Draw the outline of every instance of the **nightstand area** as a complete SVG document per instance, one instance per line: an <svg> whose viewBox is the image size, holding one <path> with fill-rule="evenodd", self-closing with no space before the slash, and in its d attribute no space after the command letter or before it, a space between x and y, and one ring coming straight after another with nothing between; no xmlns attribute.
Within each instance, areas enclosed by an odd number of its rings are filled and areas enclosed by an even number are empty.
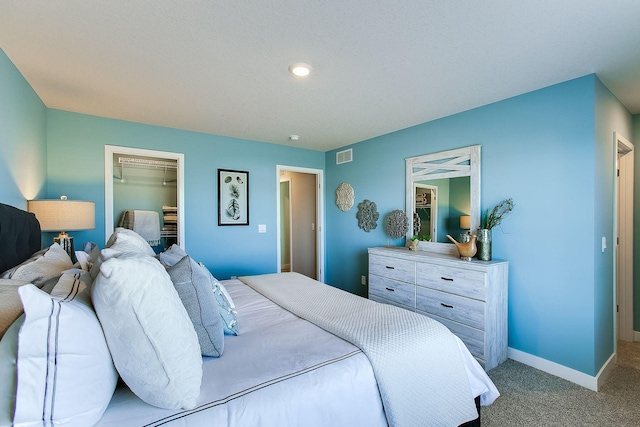
<svg viewBox="0 0 640 427"><path fill-rule="evenodd" d="M369 248L369 299L398 306L432 318L444 324L463 341L470 351L487 371L506 360L508 341L507 329L508 261L465 261L446 255L422 251L413 252L401 247Z"/></svg>

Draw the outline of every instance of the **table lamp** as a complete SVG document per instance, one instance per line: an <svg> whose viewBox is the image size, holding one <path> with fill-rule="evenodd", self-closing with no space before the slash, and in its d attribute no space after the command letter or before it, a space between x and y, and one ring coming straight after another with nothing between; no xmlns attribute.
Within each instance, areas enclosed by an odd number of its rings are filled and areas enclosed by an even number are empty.
<svg viewBox="0 0 640 427"><path fill-rule="evenodd" d="M460 228L466 230L470 230L470 216L468 215L462 215L464 216L460 216Z"/></svg>
<svg viewBox="0 0 640 427"><path fill-rule="evenodd" d="M53 241L57 243L68 253L73 263L77 262L73 242L73 238L67 234L67 231L71 231L95 229L95 202L68 200L66 196L61 196L60 200L28 200L27 211L34 213L39 222L42 231L60 231L59 235Z"/></svg>

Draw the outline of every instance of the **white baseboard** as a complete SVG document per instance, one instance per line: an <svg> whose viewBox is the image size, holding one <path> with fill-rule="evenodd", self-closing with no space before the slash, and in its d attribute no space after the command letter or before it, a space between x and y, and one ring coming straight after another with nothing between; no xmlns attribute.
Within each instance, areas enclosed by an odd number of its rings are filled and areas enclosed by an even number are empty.
<svg viewBox="0 0 640 427"><path fill-rule="evenodd" d="M599 388L608 375L615 364L616 354L614 354L609 358L600 371L595 377L545 359L508 347L508 357L519 362L564 379L594 391L598 391Z"/></svg>
<svg viewBox="0 0 640 427"><path fill-rule="evenodd" d="M640 341L640 331L634 331L633 334L633 338L634 342Z"/></svg>

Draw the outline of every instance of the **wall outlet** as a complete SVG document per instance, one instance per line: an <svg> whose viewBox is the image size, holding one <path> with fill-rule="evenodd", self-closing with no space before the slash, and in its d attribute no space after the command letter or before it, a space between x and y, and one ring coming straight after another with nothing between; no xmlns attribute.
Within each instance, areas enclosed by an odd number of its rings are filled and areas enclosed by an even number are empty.
<svg viewBox="0 0 640 427"><path fill-rule="evenodd" d="M366 286L367 282L366 277L365 275L361 275L361 285Z"/></svg>

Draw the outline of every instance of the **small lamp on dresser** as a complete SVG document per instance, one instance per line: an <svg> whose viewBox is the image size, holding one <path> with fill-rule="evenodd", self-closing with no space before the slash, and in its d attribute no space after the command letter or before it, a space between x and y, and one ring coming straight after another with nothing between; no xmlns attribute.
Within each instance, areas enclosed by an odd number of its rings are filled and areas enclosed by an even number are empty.
<svg viewBox="0 0 640 427"><path fill-rule="evenodd" d="M67 196L61 196L60 200L28 200L27 211L34 213L39 222L42 231L55 231L60 232L58 236L54 238L54 242L59 243L66 251L74 264L77 260L73 243L73 238L67 234L67 231L73 231L95 229L95 203L90 201L83 201L67 200Z"/></svg>
<svg viewBox="0 0 640 427"><path fill-rule="evenodd" d="M470 218L472 218L468 215L462 215L464 216L460 216L460 229L465 230L460 236L460 242L469 242L470 240Z"/></svg>

